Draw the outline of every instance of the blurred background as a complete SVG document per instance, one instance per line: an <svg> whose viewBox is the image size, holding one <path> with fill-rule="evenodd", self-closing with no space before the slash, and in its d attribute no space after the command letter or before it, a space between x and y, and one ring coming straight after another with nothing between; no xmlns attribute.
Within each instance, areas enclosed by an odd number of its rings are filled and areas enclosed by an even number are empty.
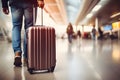
<svg viewBox="0 0 120 80"><path fill-rule="evenodd" d="M95 26L96 30L98 31L98 28L101 28L103 32L105 39L107 39L111 31L112 31L115 38L118 39L120 38L120 10L119 6L120 4L120 0L84 0L75 0L77 1L71 0L45 0L44 15L44 25L49 26L51 26L55 28L56 30L56 34L57 38L66 38L66 29L69 22L71 22L72 23L75 34L76 34L78 30L80 30L83 38L89 39L91 38L90 34L93 26ZM11 31L12 27L11 18L10 14L6 16L6 15L3 14L1 6L1 1L0 4L0 39L7 38L11 39ZM41 16L40 9L38 9L37 23L35 24L41 24L40 18ZM97 37L99 37L99 33L97 35ZM86 36L87 35L89 36Z"/></svg>

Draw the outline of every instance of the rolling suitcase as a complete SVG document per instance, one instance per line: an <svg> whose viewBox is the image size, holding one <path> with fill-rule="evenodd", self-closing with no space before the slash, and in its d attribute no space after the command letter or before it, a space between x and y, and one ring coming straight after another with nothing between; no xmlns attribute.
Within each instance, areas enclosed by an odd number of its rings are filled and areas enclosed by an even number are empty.
<svg viewBox="0 0 120 80"><path fill-rule="evenodd" d="M51 27L36 25L37 26L32 26L28 28L27 39L27 44L28 54L27 52L28 58L28 66L27 64L28 70L31 74L35 72L36 71L47 70L49 72L53 72L56 64L56 48L55 33L55 29ZM43 17L43 14L42 15Z"/></svg>

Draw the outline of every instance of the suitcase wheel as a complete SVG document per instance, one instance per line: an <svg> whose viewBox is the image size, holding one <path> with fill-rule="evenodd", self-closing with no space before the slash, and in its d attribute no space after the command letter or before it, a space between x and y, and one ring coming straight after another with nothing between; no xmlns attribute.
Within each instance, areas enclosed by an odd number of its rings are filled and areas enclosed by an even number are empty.
<svg viewBox="0 0 120 80"><path fill-rule="evenodd" d="M33 74L33 69L28 69L29 73L32 74Z"/></svg>
<svg viewBox="0 0 120 80"><path fill-rule="evenodd" d="M48 68L48 72L54 72L55 66L51 67L49 70Z"/></svg>

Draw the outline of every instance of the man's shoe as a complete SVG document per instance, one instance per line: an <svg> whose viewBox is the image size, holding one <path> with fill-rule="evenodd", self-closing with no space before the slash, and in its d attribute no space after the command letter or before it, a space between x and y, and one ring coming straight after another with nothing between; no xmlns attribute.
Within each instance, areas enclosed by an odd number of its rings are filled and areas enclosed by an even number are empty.
<svg viewBox="0 0 120 80"><path fill-rule="evenodd" d="M25 58L23 58L23 59L22 63L23 61L23 66L27 66L27 59Z"/></svg>
<svg viewBox="0 0 120 80"><path fill-rule="evenodd" d="M17 67L21 67L22 64L21 59L21 53L20 52L16 52L15 54L14 65Z"/></svg>
<svg viewBox="0 0 120 80"><path fill-rule="evenodd" d="M14 65L17 67L21 67L22 63L21 61L21 57L15 57L14 61Z"/></svg>

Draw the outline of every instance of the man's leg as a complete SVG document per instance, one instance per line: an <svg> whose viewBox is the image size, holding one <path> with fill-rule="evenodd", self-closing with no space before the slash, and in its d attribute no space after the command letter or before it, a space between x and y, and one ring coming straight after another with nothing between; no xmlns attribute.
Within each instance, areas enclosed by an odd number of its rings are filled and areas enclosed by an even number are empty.
<svg viewBox="0 0 120 80"><path fill-rule="evenodd" d="M12 19L13 24L12 33L12 44L15 55L15 60L14 65L17 66L21 66L22 62L21 64L21 56L22 52L21 47L21 31L22 25L23 13L22 9L14 7L11 7Z"/></svg>

